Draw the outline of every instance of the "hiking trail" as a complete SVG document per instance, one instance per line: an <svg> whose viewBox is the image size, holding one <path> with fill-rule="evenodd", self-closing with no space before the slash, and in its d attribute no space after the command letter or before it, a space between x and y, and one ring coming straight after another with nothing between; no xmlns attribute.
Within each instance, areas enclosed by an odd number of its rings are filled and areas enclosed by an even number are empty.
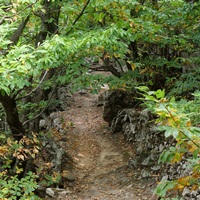
<svg viewBox="0 0 200 200"><path fill-rule="evenodd" d="M138 170L131 169L128 165L129 159L134 156L134 147L125 140L122 134L112 134L109 130L108 124L102 119L102 107L97 107L97 101L98 95L94 95L87 93L82 93L78 92L74 94L74 102L68 110L62 112L62 117L65 122L71 123L73 127L68 131L64 137L66 137L66 151L72 158L74 162L73 173L75 177L75 181L65 187L69 191L66 197L59 197L56 199L77 200L150 200L155 186L155 182L153 179L141 178L138 175Z"/></svg>

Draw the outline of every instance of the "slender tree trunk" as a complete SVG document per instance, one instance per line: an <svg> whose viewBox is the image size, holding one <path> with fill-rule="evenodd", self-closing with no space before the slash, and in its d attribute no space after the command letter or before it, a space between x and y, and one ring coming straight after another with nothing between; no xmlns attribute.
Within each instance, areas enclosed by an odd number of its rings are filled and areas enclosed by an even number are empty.
<svg viewBox="0 0 200 200"><path fill-rule="evenodd" d="M130 54L127 54L128 59L127 60L129 60L129 59L135 61L136 61L136 60L138 57L138 52L137 41L131 42L133 41L131 41L128 48L129 48L130 52ZM132 70L132 68L129 62L126 61L126 63L128 70Z"/></svg>
<svg viewBox="0 0 200 200"><path fill-rule="evenodd" d="M47 36L52 36L50 35L58 34L58 24L60 12L60 7L57 2L53 2L50 0L44 0L43 5L45 12L40 10L34 14L39 17L40 17L41 21L41 28L36 38L35 45L36 47L43 43L45 40ZM36 92L35 96L31 99L32 102L37 103L38 103L43 100L48 100L49 92L50 94L51 90L43 90L43 88L41 87L39 87ZM34 132L39 132L39 124L40 116L30 123L29 131L30 133L30 130ZM50 69L52 70L49 70L48 74L45 78L44 81L50 80L53 77L54 73L54 69Z"/></svg>
<svg viewBox="0 0 200 200"><path fill-rule="evenodd" d="M14 138L19 141L25 134L25 129L24 129L21 121L20 120L15 98L6 94L6 93L4 94L1 90L0 92L0 103L2 103L4 109L6 114L6 119L9 127L11 131ZM21 35L29 20L29 16L27 16L19 25L17 29L15 30L10 39L12 43L8 46L12 46L14 45L18 42ZM8 51L5 52L5 53L6 54Z"/></svg>
<svg viewBox="0 0 200 200"><path fill-rule="evenodd" d="M2 104L4 108L6 115L7 122L14 138L15 139L19 141L23 136L24 134L25 136L25 131L23 127L22 123L19 119L19 114L16 106L16 102L15 99L10 96L9 96L6 94L2 95L1 93L0 96L0 101Z"/></svg>

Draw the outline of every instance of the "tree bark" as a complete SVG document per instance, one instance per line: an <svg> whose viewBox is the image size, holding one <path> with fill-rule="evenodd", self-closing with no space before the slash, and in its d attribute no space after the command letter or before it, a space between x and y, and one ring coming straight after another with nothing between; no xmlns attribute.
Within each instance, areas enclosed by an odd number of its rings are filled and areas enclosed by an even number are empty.
<svg viewBox="0 0 200 200"><path fill-rule="evenodd" d="M60 6L55 3L57 2L52 3L51 1L47 0L45 0L43 4L43 9L44 7L45 12L40 10L34 14L39 17L40 17L41 21L41 28L39 33L37 36L35 44L36 47L40 45L46 38L48 34L50 35L57 34L58 32L58 23L60 12Z"/></svg>
<svg viewBox="0 0 200 200"><path fill-rule="evenodd" d="M58 34L58 24L60 12L60 7L56 2L48 1L50 0L45 0L43 3L43 7L45 11L42 11L40 10L34 14L39 17L40 17L41 21L41 26L40 31L37 36L36 39L35 44L36 48L45 41L45 40L48 35L50 36L54 34ZM39 87L36 92L34 96L31 100L33 102L37 103L43 100L47 100L50 92L51 92L51 89L47 90L43 90L43 88L41 87ZM40 117L38 117L28 124L31 126L28 128L30 133L30 131L36 132L39 132L39 123ZM50 80L53 76L55 71L54 69L50 69L47 75L44 80L45 81ZM41 78L43 77L42 75Z"/></svg>
<svg viewBox="0 0 200 200"><path fill-rule="evenodd" d="M23 20L16 30L11 37L10 41L11 40L12 41L11 45L16 45L19 40L20 37L25 27L29 20L29 16L27 16L25 20Z"/></svg>
<svg viewBox="0 0 200 200"><path fill-rule="evenodd" d="M6 114L6 119L9 127L11 131L14 138L15 139L19 141L25 134L26 131L25 130L23 127L22 123L20 120L19 114L17 108L16 101L14 97L10 96L2 91L0 91L0 103L2 103L4 109ZM25 27L29 20L29 16L27 16L25 20L22 20L21 24L20 24L11 37L11 42L12 42L10 46L17 44L21 35L22 34ZM5 55L7 52L6 50Z"/></svg>
<svg viewBox="0 0 200 200"><path fill-rule="evenodd" d="M15 99L10 96L9 96L6 94L1 94L0 92L0 101L2 104L4 108L6 115L7 122L14 138L15 139L19 141L21 138L22 140L23 135L25 135L25 131L23 127L22 123L19 119L19 114L16 105L16 103Z"/></svg>
<svg viewBox="0 0 200 200"><path fill-rule="evenodd" d="M138 52L137 41L131 41L128 47L129 51L130 49L130 54L128 54L126 55L128 59L127 58L126 63L128 70L132 71L132 68L129 62L127 61L130 60L136 61L136 60L138 57Z"/></svg>

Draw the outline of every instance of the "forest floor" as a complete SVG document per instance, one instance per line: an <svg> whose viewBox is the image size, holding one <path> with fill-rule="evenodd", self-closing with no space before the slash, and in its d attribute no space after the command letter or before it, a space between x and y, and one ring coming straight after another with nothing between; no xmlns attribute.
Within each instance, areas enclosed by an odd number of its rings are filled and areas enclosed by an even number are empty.
<svg viewBox="0 0 200 200"><path fill-rule="evenodd" d="M74 96L75 101L68 110L61 112L63 120L72 127L66 134L66 153L72 157L74 162L73 173L75 177L75 181L65 187L68 191L67 197L60 197L56 199L77 200L150 200L152 197L154 187L155 189L156 182L154 178L141 178L139 175L141 169L132 169L128 166L128 162L131 157L134 157L134 150L133 145L130 144L124 139L122 134L112 134L109 130L108 124L102 119L102 107L97 107L97 100L98 96L87 93L75 93Z"/></svg>

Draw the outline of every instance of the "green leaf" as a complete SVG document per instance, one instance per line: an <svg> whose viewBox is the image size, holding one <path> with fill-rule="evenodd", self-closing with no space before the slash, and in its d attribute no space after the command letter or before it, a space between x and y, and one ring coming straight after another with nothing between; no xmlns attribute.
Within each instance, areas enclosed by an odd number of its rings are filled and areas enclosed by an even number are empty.
<svg viewBox="0 0 200 200"><path fill-rule="evenodd" d="M200 152L200 148L197 148L193 153L193 158L196 159L197 159Z"/></svg>
<svg viewBox="0 0 200 200"><path fill-rule="evenodd" d="M165 97L165 90L159 90L161 89L158 90L155 92L156 98L161 99Z"/></svg>
<svg viewBox="0 0 200 200"><path fill-rule="evenodd" d="M161 197L165 197L167 192L169 192L167 191L173 189L176 184L175 182L171 181L161 181L156 188L156 194Z"/></svg>
<svg viewBox="0 0 200 200"><path fill-rule="evenodd" d="M179 134L179 130L177 128L169 127L169 125L165 132L165 136L166 138L170 136L174 136L172 137L177 138L178 134Z"/></svg>

